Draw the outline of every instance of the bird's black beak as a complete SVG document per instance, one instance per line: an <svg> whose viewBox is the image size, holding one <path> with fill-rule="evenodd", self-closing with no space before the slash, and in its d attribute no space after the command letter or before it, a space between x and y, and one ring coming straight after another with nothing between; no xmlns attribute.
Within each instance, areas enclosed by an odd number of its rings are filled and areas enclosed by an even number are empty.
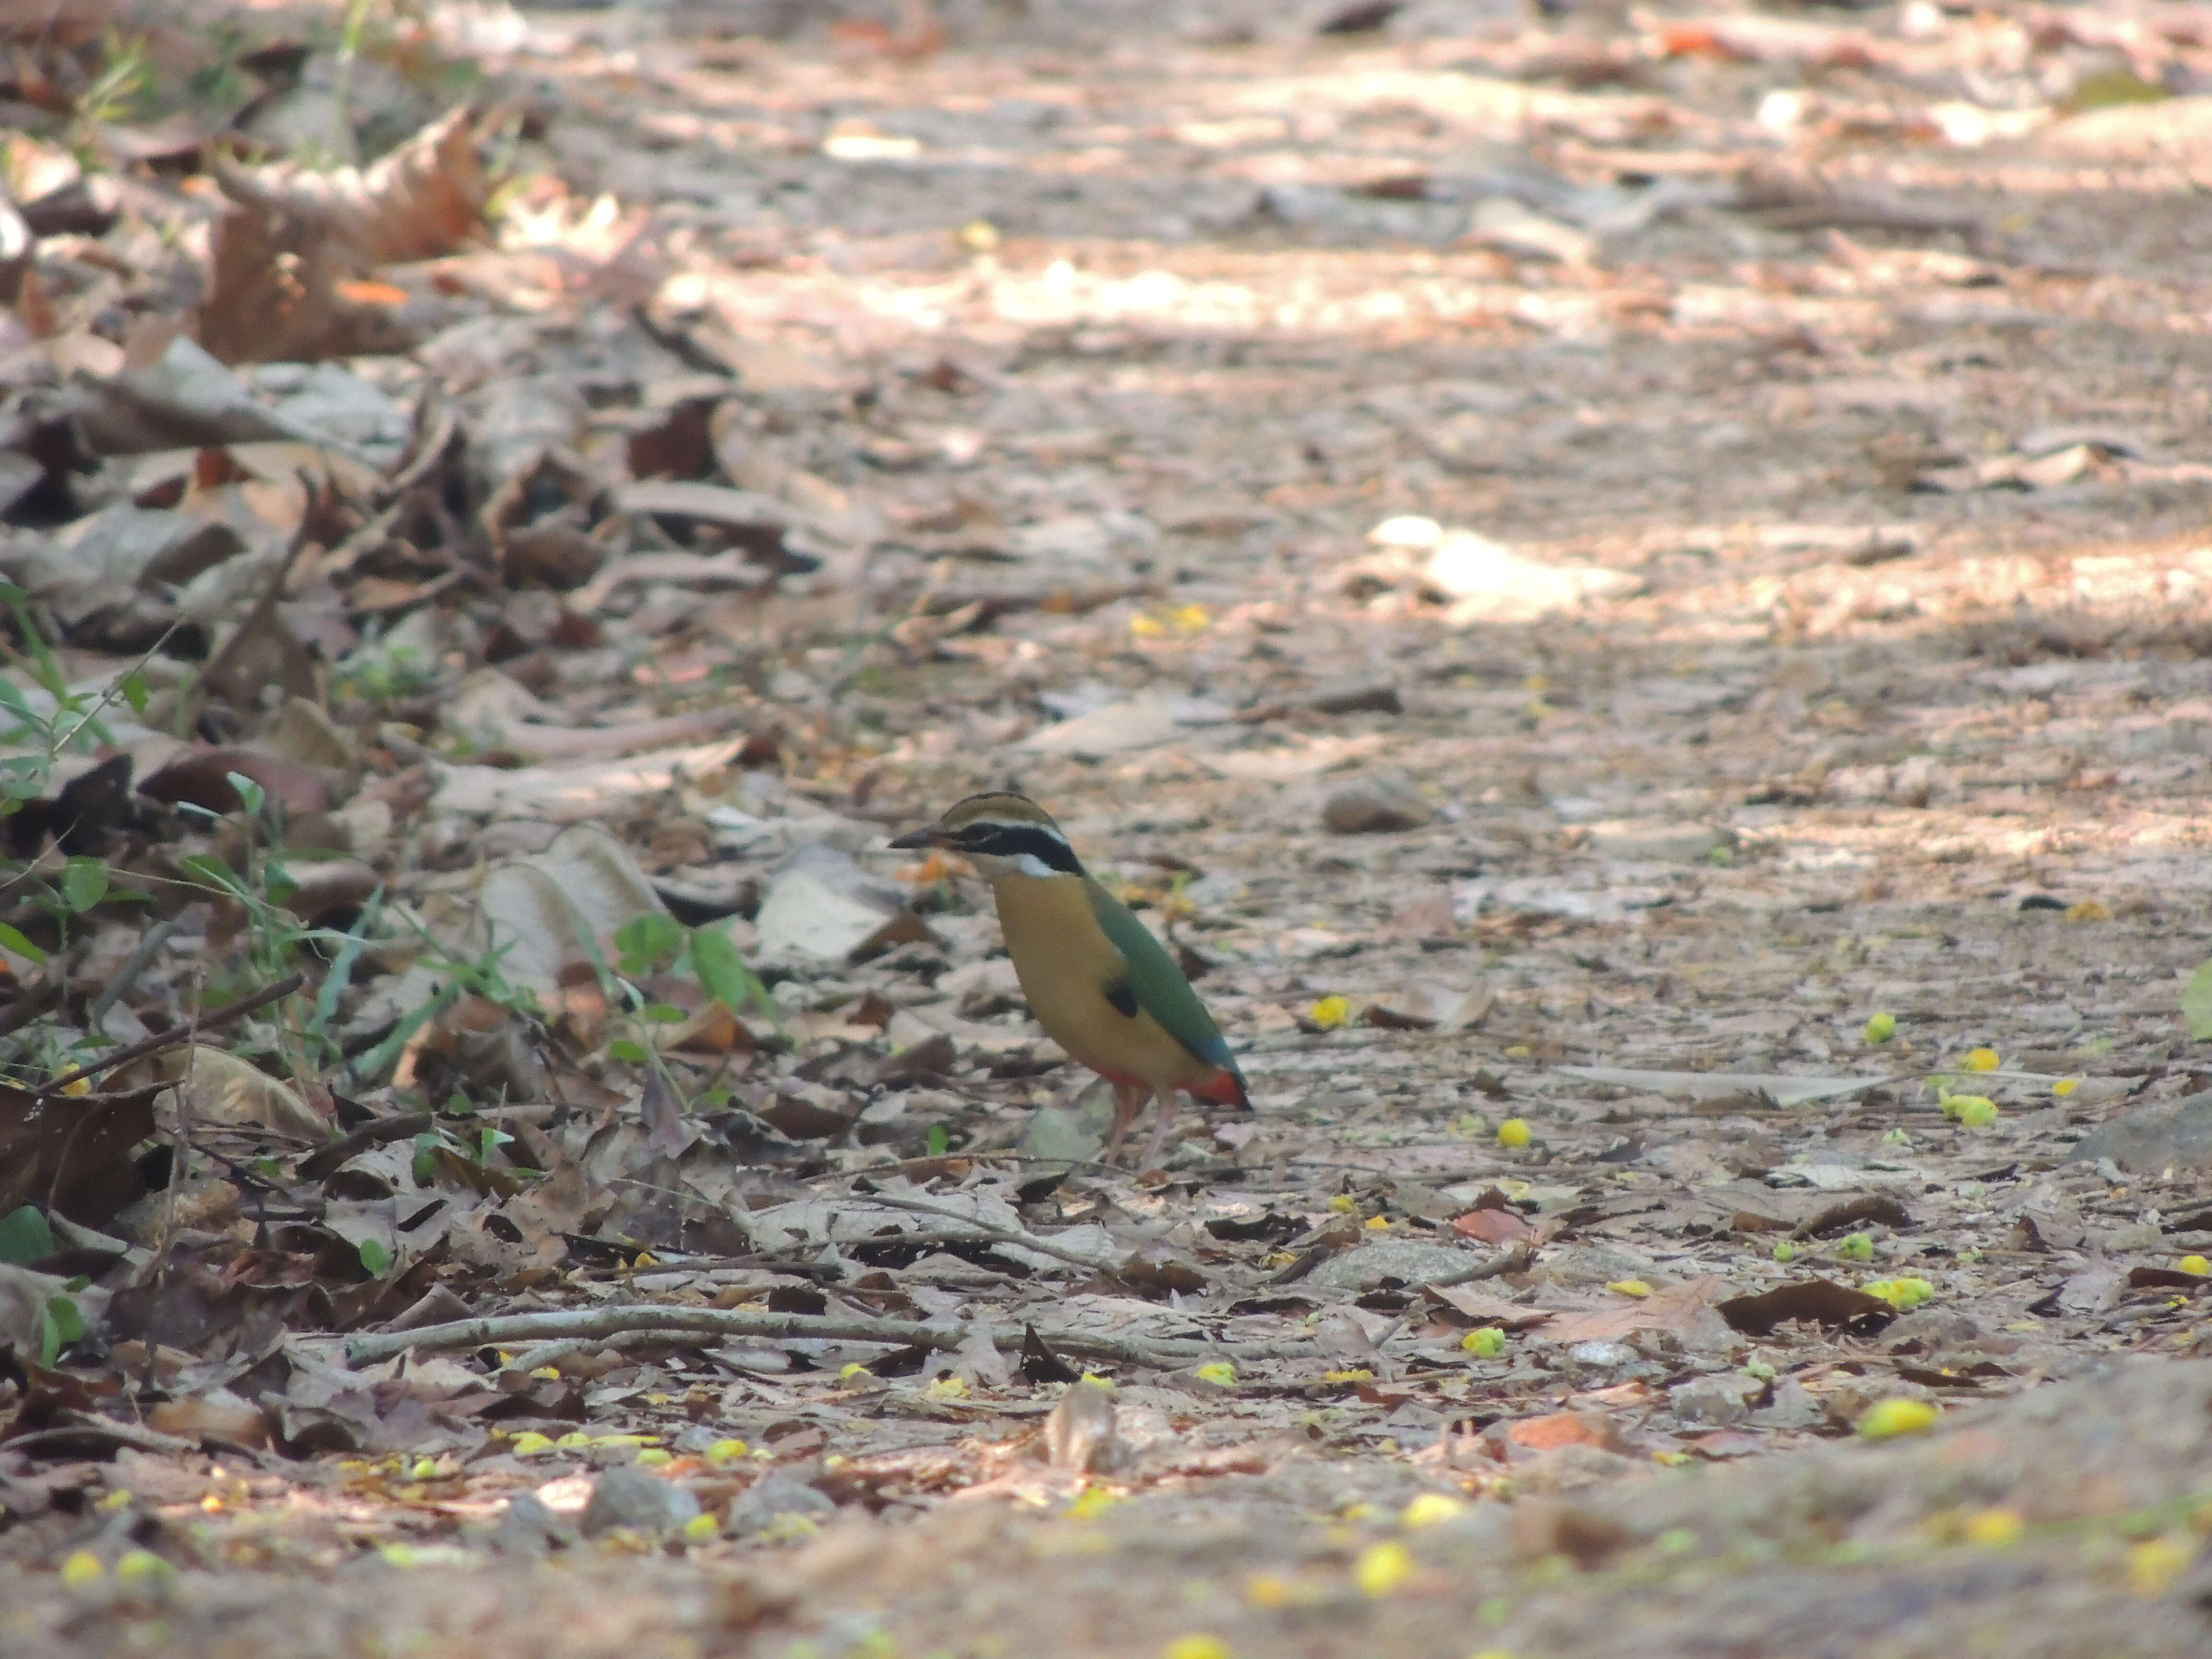
<svg viewBox="0 0 2212 1659"><path fill-rule="evenodd" d="M908 832L891 840L888 844L890 848L897 850L914 850L940 847L946 844L945 837L934 825Z"/></svg>

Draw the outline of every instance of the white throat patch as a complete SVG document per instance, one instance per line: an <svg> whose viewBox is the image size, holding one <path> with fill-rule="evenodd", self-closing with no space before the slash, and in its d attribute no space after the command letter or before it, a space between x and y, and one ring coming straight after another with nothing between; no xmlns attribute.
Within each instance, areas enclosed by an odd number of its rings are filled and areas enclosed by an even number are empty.
<svg viewBox="0 0 2212 1659"><path fill-rule="evenodd" d="M967 854L972 865L989 879L1015 877L1048 878L1065 877L1068 872L1054 869L1034 854L1024 852L1011 857L978 853Z"/></svg>

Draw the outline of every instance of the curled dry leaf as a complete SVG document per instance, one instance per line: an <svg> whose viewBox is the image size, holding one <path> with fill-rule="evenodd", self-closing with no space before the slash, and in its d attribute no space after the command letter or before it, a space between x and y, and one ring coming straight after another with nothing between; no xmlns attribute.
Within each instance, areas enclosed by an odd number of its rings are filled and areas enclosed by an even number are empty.
<svg viewBox="0 0 2212 1659"><path fill-rule="evenodd" d="M217 161L215 176L235 206L218 221L212 234L208 297L199 318L198 337L209 351L227 362L306 360L404 348L409 340L386 307L349 292L349 280L375 266L448 254L478 233L495 181L484 167L478 148L487 126L464 106L441 118L369 167L315 172L290 162L252 169Z"/></svg>
<svg viewBox="0 0 2212 1659"><path fill-rule="evenodd" d="M289 1085L259 1070L249 1061L210 1043L172 1050L162 1057L163 1072L169 1080L181 1085L185 1109L193 1124L256 1125L319 1140L330 1134L330 1127Z"/></svg>
<svg viewBox="0 0 2212 1659"><path fill-rule="evenodd" d="M371 265L433 258L453 252L478 233L495 181L484 167L479 149L490 125L464 105L451 110L370 167L315 172L289 162L256 169L218 163L216 174L223 191L242 208L287 217L314 228Z"/></svg>

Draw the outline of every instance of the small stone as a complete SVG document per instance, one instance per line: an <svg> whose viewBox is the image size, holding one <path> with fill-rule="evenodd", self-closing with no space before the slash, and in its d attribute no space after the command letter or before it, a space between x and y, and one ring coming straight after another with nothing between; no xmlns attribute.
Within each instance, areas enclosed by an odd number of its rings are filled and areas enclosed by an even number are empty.
<svg viewBox="0 0 2212 1659"><path fill-rule="evenodd" d="M552 1547L574 1542L576 1529L566 1520L557 1516L532 1492L519 1492L509 1498L505 1510L489 1534L489 1543L495 1551L508 1554L542 1555Z"/></svg>
<svg viewBox="0 0 2212 1659"><path fill-rule="evenodd" d="M1462 1272L1482 1258L1455 1249L1406 1239L1381 1239L1337 1253L1316 1267L1305 1281L1316 1290L1364 1291L1390 1281L1414 1286Z"/></svg>
<svg viewBox="0 0 2212 1659"><path fill-rule="evenodd" d="M1634 1350L1621 1343L1604 1340L1590 1340L1575 1344L1569 1348L1568 1356L1574 1363L1595 1369L1614 1370L1637 1361L1640 1357Z"/></svg>
<svg viewBox="0 0 2212 1659"><path fill-rule="evenodd" d="M726 1522L726 1531L736 1536L746 1536L767 1529L779 1516L797 1516L811 1519L834 1515L836 1506L831 1498L787 1471L778 1470L765 1476L732 1502Z"/></svg>
<svg viewBox="0 0 2212 1659"><path fill-rule="evenodd" d="M2203 1092L2167 1103L2148 1106L2124 1112L2094 1128L2076 1143L2070 1155L2074 1160L2093 1163L2108 1158L2120 1170L2137 1174L2155 1173L2168 1168L2192 1172L2212 1169L2212 1092Z"/></svg>
<svg viewBox="0 0 2212 1659"><path fill-rule="evenodd" d="M1671 1389L1668 1395L1669 1404L1677 1419L1684 1424L1731 1425L1744 1420L1749 1413L1748 1397L1760 1391L1764 1385L1747 1376L1716 1376L1697 1377Z"/></svg>
<svg viewBox="0 0 2212 1659"><path fill-rule="evenodd" d="M1055 1468L1086 1473L1104 1473L1127 1459L1127 1451L1115 1431L1115 1408L1112 1389L1098 1382L1085 1380L1072 1383L1047 1419L1044 1430L1049 1464Z"/></svg>
<svg viewBox="0 0 2212 1659"><path fill-rule="evenodd" d="M1708 859L1714 852L1731 847L1734 838L1724 828L1702 823L1631 819L1598 823L1589 826L1589 843L1593 850L1611 858L1636 862L1692 863Z"/></svg>
<svg viewBox="0 0 2212 1659"><path fill-rule="evenodd" d="M1385 680L1348 680L1331 683L1316 690L1306 700L1306 706L1316 713L1336 715L1358 713L1402 714L1403 707L1396 684Z"/></svg>
<svg viewBox="0 0 2212 1659"><path fill-rule="evenodd" d="M1345 787L1330 794L1322 805L1323 826L1332 833L1345 835L1400 832L1418 828L1432 821L1434 812L1406 783L1394 778L1373 777Z"/></svg>
<svg viewBox="0 0 2212 1659"><path fill-rule="evenodd" d="M632 1466L618 1465L599 1474L579 1524L583 1535L592 1538L620 1528L652 1534L677 1530L702 1511L697 1499L687 1487Z"/></svg>

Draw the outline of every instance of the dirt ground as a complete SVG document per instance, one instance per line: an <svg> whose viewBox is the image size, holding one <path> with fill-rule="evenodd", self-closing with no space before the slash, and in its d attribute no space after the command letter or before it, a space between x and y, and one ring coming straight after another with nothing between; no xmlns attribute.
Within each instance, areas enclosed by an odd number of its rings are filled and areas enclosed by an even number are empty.
<svg viewBox="0 0 2212 1659"><path fill-rule="evenodd" d="M1030 3L823 17L805 6L433 10L423 40L528 111L495 246L378 267L402 341L341 361L411 412L448 408L472 458L569 389L594 568L549 580L519 534L453 579L418 530L404 558L278 579L353 769L330 815L377 799L385 838L343 843L428 937L459 937L501 882L626 890L688 927L725 920L775 1008L714 1012L668 972L668 1058L569 970L527 1021L483 988L402 1030L456 971L394 927L318 1024L237 1024L307 1117L161 1099L162 1189L83 1224L137 1250L102 1267L106 1325L0 1384L0 1653L915 1656L2180 1656L2212 1643L2211 1129L2191 976L2212 951L2212 549L2211 9L2177 5L1725 9L1410 4L1375 28L1325 31L1355 9ZM1157 1170L1097 1164L1097 1103L1026 1020L974 877L884 848L963 793L1027 791L1179 950L1245 1066L1253 1114L1188 1113ZM159 1033L213 973L337 972L306 945L279 963L201 901L142 964L125 1010ZM703 479L786 503L781 566L726 580L752 543L698 538L644 453L714 405ZM757 1317L715 1330L521 1331L349 1352L398 1326L649 1304ZM146 923L102 910L109 928L13 1043L18 1082L62 1069L33 1038L120 1028L87 1010ZM466 1110L516 1136L504 1164L423 1150ZM161 740L276 752L272 704ZM403 629L429 665L398 692L363 665ZM98 684L137 655L69 637L71 680ZM652 730L580 760L545 735Z"/></svg>

